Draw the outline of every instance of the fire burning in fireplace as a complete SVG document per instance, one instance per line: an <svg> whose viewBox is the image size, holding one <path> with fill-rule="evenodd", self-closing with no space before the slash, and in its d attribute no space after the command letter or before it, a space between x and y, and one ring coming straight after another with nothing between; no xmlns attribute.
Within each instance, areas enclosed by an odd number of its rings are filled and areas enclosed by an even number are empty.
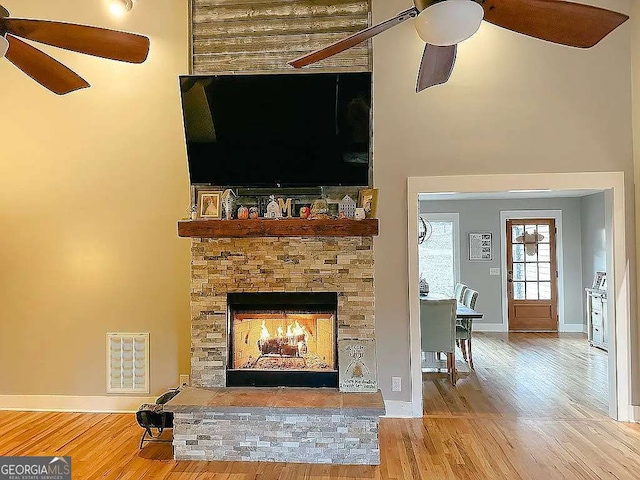
<svg viewBox="0 0 640 480"><path fill-rule="evenodd" d="M281 370L306 370L313 371L334 369L335 348L334 315L330 313L321 313L257 312L253 313L244 311L233 314L233 329L234 335L232 360L234 369Z"/></svg>
<svg viewBox="0 0 640 480"><path fill-rule="evenodd" d="M288 324L286 335L282 326L278 326L276 336L272 337L267 328L265 320L263 320L261 326L261 335L258 343L258 347L262 355L270 356L293 357L298 357L302 358L307 352L307 333L305 327L301 326L297 320L292 324Z"/></svg>
<svg viewBox="0 0 640 480"><path fill-rule="evenodd" d="M228 317L228 341L227 386L276 386L299 387L338 387L337 352L337 294L328 292L270 292L266 293L227 293Z"/></svg>

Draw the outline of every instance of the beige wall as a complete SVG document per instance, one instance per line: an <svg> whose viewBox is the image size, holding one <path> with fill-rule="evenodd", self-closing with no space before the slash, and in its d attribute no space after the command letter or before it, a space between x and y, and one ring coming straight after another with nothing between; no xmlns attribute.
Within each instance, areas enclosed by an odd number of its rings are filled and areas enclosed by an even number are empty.
<svg viewBox="0 0 640 480"><path fill-rule="evenodd" d="M386 340L378 343L379 379L387 399L409 400L409 375L406 181L409 176L497 173L596 171L623 171L627 174L629 245L634 245L630 46L631 24L625 24L591 50L581 50L554 45L512 33L484 22L476 36L459 46L457 65L449 83L415 95L414 86L422 45L409 21L377 37L374 44L374 183L380 189L379 210L381 234L376 241L376 314L377 336ZM407 2L399 0L373 0L374 22L382 21L407 7ZM630 8L629 1L611 1L600 5L626 13ZM402 375L403 393L391 393L391 376ZM628 257L633 263L633 251Z"/></svg>
<svg viewBox="0 0 640 480"><path fill-rule="evenodd" d="M144 65L123 64L48 48L43 48L91 82L92 88L61 97L51 94L4 60L0 61L0 331L0 394L56 394L105 395L105 333L111 331L149 331L151 340L151 394L178 383L178 374L189 372L189 242L176 237L176 220L186 214L189 193L177 75L188 71L187 0L140 0L129 14L118 21L111 17L102 1L3 0L3 4L15 16L50 19L98 25L143 33L151 38L151 54Z"/></svg>

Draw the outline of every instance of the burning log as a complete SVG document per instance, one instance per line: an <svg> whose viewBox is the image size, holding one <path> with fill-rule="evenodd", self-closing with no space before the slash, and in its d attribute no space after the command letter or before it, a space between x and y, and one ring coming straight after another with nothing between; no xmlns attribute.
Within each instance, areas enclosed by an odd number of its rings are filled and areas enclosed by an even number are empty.
<svg viewBox="0 0 640 480"><path fill-rule="evenodd" d="M261 336L257 343L258 348L262 356L300 357L304 356L308 350L306 341L307 335L306 329L300 325L297 321L287 327L286 335L282 326L277 327L277 337L271 337L263 319L261 327Z"/></svg>
<svg viewBox="0 0 640 480"><path fill-rule="evenodd" d="M264 339L258 340L257 345L259 350L262 355L272 355L288 357L302 357L307 351L306 337L303 333L302 335L297 335Z"/></svg>

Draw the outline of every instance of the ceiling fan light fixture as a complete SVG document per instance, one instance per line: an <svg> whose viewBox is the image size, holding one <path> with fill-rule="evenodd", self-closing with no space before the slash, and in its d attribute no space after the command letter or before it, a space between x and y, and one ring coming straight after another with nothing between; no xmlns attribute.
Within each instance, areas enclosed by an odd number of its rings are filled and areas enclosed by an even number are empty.
<svg viewBox="0 0 640 480"><path fill-rule="evenodd" d="M120 16L131 10L133 7L133 0L109 0L109 9L112 14L116 16Z"/></svg>
<svg viewBox="0 0 640 480"><path fill-rule="evenodd" d="M439 46L450 46L461 42L469 38L478 31L484 15L484 9L479 4L472 0L445 0L425 8L415 19L415 27L421 39L429 44Z"/></svg>
<svg viewBox="0 0 640 480"><path fill-rule="evenodd" d="M0 58L3 58L6 54L8 50L9 46L9 44L6 38L2 35L0 35Z"/></svg>

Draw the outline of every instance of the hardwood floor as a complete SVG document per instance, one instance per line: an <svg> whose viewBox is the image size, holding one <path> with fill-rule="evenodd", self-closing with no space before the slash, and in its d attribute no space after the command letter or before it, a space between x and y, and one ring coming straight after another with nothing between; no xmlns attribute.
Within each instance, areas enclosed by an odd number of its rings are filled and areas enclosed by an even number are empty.
<svg viewBox="0 0 640 480"><path fill-rule="evenodd" d="M515 479L540 480L563 479L638 479L640 470L640 425L616 423L606 417L606 387L594 388L593 384L606 377L606 354L585 346L587 341L576 335L557 337L546 334L476 334L473 341L475 373L463 373L455 389L447 384L446 374L424 375L426 413L424 419L382 419L380 433L382 465L377 467L228 462L174 462L171 457L171 446L164 444L149 444L140 452L138 445L141 432L132 415L11 412L0 412L0 455L72 455L74 479L222 479L226 480L373 479Z"/></svg>
<svg viewBox="0 0 640 480"><path fill-rule="evenodd" d="M527 333L493 334L474 333L473 348L475 372L470 375L468 365L462 361L462 355L457 350L458 382L454 388L443 374L423 373L424 412L426 416L474 416L525 417L567 419L595 418L600 419L608 413L607 352L589 346L584 334Z"/></svg>

